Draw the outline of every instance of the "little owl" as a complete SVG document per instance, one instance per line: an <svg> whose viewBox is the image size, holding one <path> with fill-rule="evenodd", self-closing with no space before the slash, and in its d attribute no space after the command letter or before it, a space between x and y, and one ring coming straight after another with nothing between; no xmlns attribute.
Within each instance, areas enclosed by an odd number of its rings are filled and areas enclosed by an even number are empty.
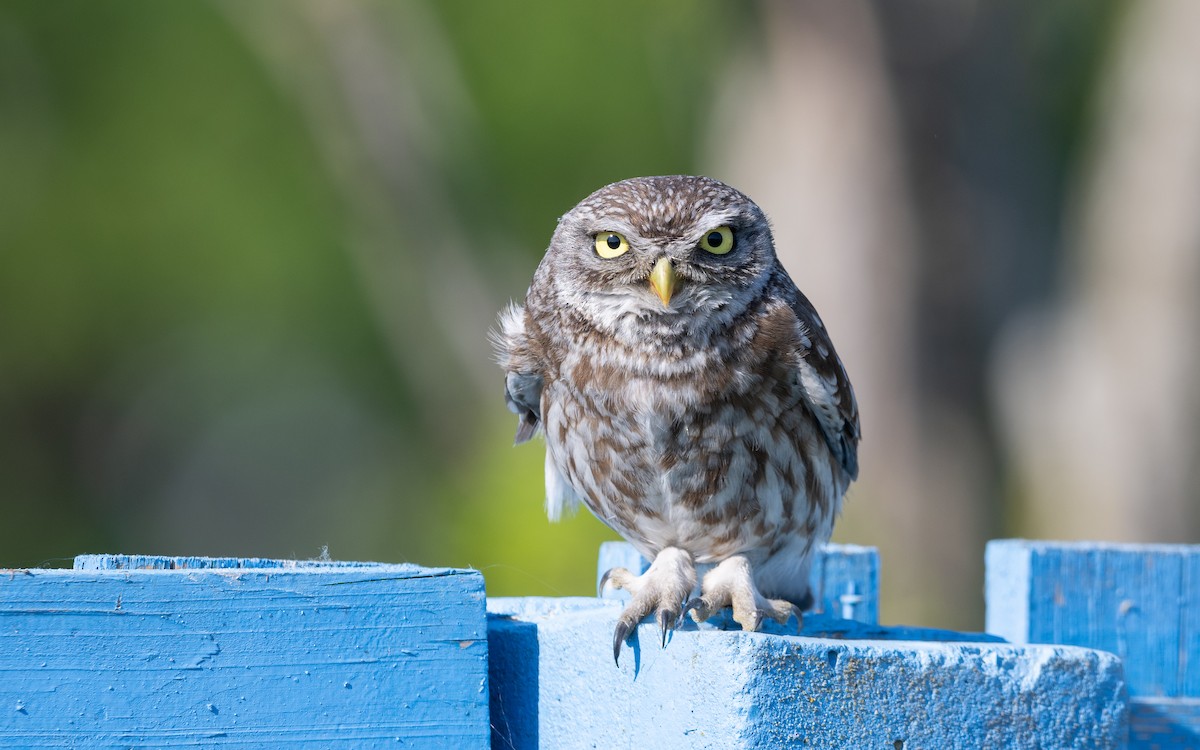
<svg viewBox="0 0 1200 750"><path fill-rule="evenodd" d="M494 337L506 379L506 401L519 418L515 442L525 442L540 429L545 438L546 508L551 521L582 503L653 563L642 576L619 567L608 571L601 582L631 594L615 628L614 658L637 622L654 612L664 640L688 611L699 622L728 606L741 627L756 631L767 616L783 624L809 603L808 574L813 547L828 540L846 490L858 472L859 418L851 385L820 318L777 259L767 218L753 200L721 182L703 177L669 176L630 179L603 187L562 216L524 301L503 311ZM696 592L697 566L706 571Z"/></svg>

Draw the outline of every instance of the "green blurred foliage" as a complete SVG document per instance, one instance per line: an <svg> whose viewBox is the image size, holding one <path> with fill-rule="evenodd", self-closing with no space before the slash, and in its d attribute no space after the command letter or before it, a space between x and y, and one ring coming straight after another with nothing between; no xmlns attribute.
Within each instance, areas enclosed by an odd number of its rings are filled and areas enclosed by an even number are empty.
<svg viewBox="0 0 1200 750"><path fill-rule="evenodd" d="M738 122L715 109L722 77L738 56L754 58L765 36L755 4L704 0L655 3L339 2L197 2L8 0L0 15L0 566L64 564L81 551L308 557L328 546L333 557L479 566L492 594L586 594L593 590L597 542L617 537L586 513L553 527L542 513L542 451L537 444L515 448L486 334L494 310L523 292L560 214L602 184L632 175L700 172L712 121ZM1118 7L1061 0L1016 9L1031 67L1056 74L1027 77L1051 161L1065 161L1087 127L1086 98Z"/></svg>
<svg viewBox="0 0 1200 750"><path fill-rule="evenodd" d="M354 269L354 198L337 182L299 97L280 83L226 4L132 2L15 2L0 7L0 377L0 474L5 520L0 525L0 565L58 564L83 551L309 556L327 543L336 558L414 559L426 564L472 564L485 569L492 593L587 593L593 586L596 542L614 535L586 514L551 528L542 511L541 449L513 448L497 370L494 390L441 394L434 427L424 409L430 394L418 391L393 360L426 357L425 351L389 352L391 345ZM520 13L503 4L452 2L419 6L440 33L452 67L400 71L435 85L446 76L469 100L467 116L428 122L442 144L431 159L481 269L507 268L493 285L494 305L521 295L559 214L596 186L633 174L693 171L714 77L728 52L733 9L710 3L541 4ZM397 28L414 9L360 3L385 44L405 43ZM424 227L402 221L391 251L421 274ZM322 4L274 4L270 14L320 19ZM318 67L336 64L329 50L313 46ZM445 387L464 389L463 377L450 372ZM445 345L432 331L425 344L433 351ZM478 359L490 357L480 326Z"/></svg>
<svg viewBox="0 0 1200 750"><path fill-rule="evenodd" d="M736 7L710 2L538 3L515 13L513 6L460 0L431 6L440 16L477 113L481 134L482 163L472 163L456 173L467 187L481 187L499 203L463 193L495 211L494 220L517 230L537 254L546 242L548 221L600 186L636 174L673 174L695 169L704 125L711 113L714 79L732 54L739 29L747 23Z"/></svg>

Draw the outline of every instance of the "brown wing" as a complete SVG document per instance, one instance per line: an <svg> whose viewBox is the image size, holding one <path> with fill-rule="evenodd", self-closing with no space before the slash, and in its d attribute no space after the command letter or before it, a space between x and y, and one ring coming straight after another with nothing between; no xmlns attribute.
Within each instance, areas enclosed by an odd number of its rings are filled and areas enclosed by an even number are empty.
<svg viewBox="0 0 1200 750"><path fill-rule="evenodd" d="M499 329L491 332L490 337L496 349L497 358L505 373L505 397L508 408L518 416L518 425L514 442L520 444L532 438L541 425L541 398L544 382L538 359L533 352L532 343L526 333L524 307L513 304L501 312L499 319Z"/></svg>
<svg viewBox="0 0 1200 750"><path fill-rule="evenodd" d="M802 350L798 359L799 381L804 390L807 401L818 421L825 438L835 456L852 480L858 477L858 445L861 436L858 409L852 386L822 321L811 303L784 274L786 282L783 296L787 299L800 327L799 337Z"/></svg>

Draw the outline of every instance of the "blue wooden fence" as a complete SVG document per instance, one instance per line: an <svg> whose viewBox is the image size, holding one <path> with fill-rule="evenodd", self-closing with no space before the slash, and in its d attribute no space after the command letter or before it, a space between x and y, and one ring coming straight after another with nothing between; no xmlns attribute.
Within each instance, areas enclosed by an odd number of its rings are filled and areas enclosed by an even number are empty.
<svg viewBox="0 0 1200 750"><path fill-rule="evenodd" d="M483 580L478 572L412 566L226 559L90 556L77 558L75 570L17 570L0 572L0 748L147 748L224 746L249 748L486 747L489 735L486 677L487 643Z"/></svg>
<svg viewBox="0 0 1200 750"><path fill-rule="evenodd" d="M1033 542L1021 540L991 541L986 550L987 600L987 630L1015 643L1051 643L1076 645L1113 652L1123 660L1131 710L1130 747L1163 750L1200 749L1200 546Z"/></svg>
<svg viewBox="0 0 1200 750"><path fill-rule="evenodd" d="M744 633L728 620L685 626L660 649L656 624L646 623L635 633L618 669L611 661L611 634L621 601L591 598L484 598L482 577L475 571L364 563L110 556L80 556L74 570L0 570L0 747L604 747L669 742L693 748L758 747L997 748L1200 748L1200 548L1001 541L987 547L987 635L878 625L879 559L871 548L829 546L815 562L811 581L817 601L800 638L770 623L767 633ZM645 564L627 545L604 545L599 568Z"/></svg>

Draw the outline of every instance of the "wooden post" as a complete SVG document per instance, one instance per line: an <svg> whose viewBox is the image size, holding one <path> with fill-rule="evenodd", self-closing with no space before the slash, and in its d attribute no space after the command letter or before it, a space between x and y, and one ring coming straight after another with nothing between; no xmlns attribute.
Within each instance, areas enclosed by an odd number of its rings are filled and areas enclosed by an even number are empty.
<svg viewBox="0 0 1200 750"><path fill-rule="evenodd" d="M656 624L642 623L627 645L619 668L611 662L611 636L622 601L595 598L493 599L485 604L482 577L474 571L365 563L111 556L80 556L74 570L0 570L0 746L156 747L165 745L287 747L486 747L557 748L686 743L689 748L866 747L925 749L970 747L1187 748L1200 746L1200 548L1003 541L988 546L988 627L992 635L876 625L879 559L872 549L830 546L820 552L811 577L818 611L807 614L802 638L771 622L759 633L744 633L727 617L683 625L661 649ZM600 566L643 564L627 545L606 545Z"/></svg>
<svg viewBox="0 0 1200 750"><path fill-rule="evenodd" d="M987 629L1017 643L1058 643L1101 649L1118 654L1124 663L1131 705L1130 747L1169 750L1200 747L1200 545L1149 545L1001 540L988 543L986 554Z"/></svg>
<svg viewBox="0 0 1200 750"><path fill-rule="evenodd" d="M0 570L0 747L119 747L210 746L315 748L434 747L484 748L488 745L487 652L483 580L479 572L407 565L230 559L88 556L76 559L76 570Z"/></svg>
<svg viewBox="0 0 1200 750"><path fill-rule="evenodd" d="M851 747L896 748L1121 748L1125 743L1128 715L1121 661L1113 654L1070 646L1010 646L994 636L927 629L886 627L820 614L807 615L802 638L770 624L763 633L744 633L723 617L719 626L685 624L662 650L657 625L644 622L626 647L619 669L612 662L611 638L622 601L590 598L520 598L489 600L490 681L493 748L591 748L629 745L701 748ZM861 570L869 577L842 581L873 599L878 586L861 548L825 550L821 570ZM636 568L628 549L615 546L604 551L600 567L618 564ZM837 561L842 552L858 561ZM873 602L857 602L875 612Z"/></svg>

